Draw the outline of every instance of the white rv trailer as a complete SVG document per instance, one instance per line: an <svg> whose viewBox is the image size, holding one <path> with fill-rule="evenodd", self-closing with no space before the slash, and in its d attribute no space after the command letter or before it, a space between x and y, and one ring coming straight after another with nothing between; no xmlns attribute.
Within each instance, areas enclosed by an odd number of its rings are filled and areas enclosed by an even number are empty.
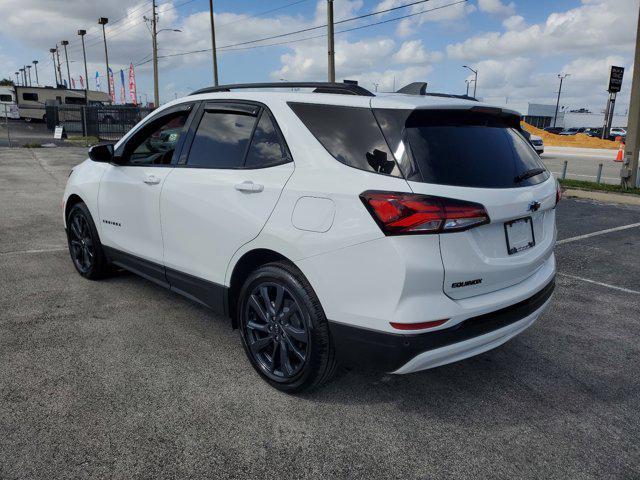
<svg viewBox="0 0 640 480"><path fill-rule="evenodd" d="M13 86L0 86L0 118L4 119L6 117L13 119L19 118L18 108L16 102L16 98L14 88Z"/></svg>
<svg viewBox="0 0 640 480"><path fill-rule="evenodd" d="M52 103L59 105L86 105L85 90L48 87L38 87L16 86L15 91L17 104L20 118L28 122L32 120L46 120L46 105ZM96 104L111 104L111 97L105 92L89 90L89 105Z"/></svg>

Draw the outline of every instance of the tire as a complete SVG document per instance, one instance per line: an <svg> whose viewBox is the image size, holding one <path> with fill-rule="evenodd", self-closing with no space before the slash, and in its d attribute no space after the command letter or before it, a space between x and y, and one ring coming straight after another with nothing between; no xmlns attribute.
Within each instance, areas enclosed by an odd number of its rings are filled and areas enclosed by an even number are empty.
<svg viewBox="0 0 640 480"><path fill-rule="evenodd" d="M98 235L97 230L87 207L84 203L80 202L72 207L67 217L67 236L70 255L75 268L81 276L91 280L97 280L105 277L109 272L108 263Z"/></svg>
<svg viewBox="0 0 640 480"><path fill-rule="evenodd" d="M243 346L251 364L261 377L276 389L289 393L297 393L317 387L327 382L336 371L335 351L324 312L317 297L310 284L298 269L288 263L274 262L260 267L249 276L241 289L237 306L237 317L240 328ZM267 307L266 297L271 305Z"/></svg>

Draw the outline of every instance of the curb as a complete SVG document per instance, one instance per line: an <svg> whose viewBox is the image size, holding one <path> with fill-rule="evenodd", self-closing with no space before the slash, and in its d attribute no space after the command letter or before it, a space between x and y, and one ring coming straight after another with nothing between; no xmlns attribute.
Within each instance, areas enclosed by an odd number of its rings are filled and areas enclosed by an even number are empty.
<svg viewBox="0 0 640 480"><path fill-rule="evenodd" d="M636 195L587 190L571 189L563 190L563 196L570 198L575 198L588 199L606 203L615 203L629 205L640 206L640 196Z"/></svg>

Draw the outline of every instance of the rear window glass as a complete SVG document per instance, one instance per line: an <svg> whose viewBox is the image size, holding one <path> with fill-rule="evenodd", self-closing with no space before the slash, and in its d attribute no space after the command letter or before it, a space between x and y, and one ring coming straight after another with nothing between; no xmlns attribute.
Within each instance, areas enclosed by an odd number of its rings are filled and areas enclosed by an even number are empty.
<svg viewBox="0 0 640 480"><path fill-rule="evenodd" d="M290 103L289 105L309 130L333 157L342 163L358 169L388 175L402 177L399 169L382 134L371 109L359 107L347 107L317 104Z"/></svg>
<svg viewBox="0 0 640 480"><path fill-rule="evenodd" d="M403 135L396 132L385 132L386 138L397 138L402 140L402 148L391 147L397 150L408 150L414 166L423 182L446 185L485 188L512 188L532 185L545 181L549 175L536 152L515 126L518 120L513 117L503 116L481 112L424 110L411 112L407 110ZM383 130L394 123L384 119L393 118L397 120L398 110L375 110ZM526 172L533 172L537 169L543 171L533 176L521 175Z"/></svg>
<svg viewBox="0 0 640 480"><path fill-rule="evenodd" d="M22 96L23 100L28 101L38 101L38 94L36 93L28 93L24 92L26 93L22 93Z"/></svg>

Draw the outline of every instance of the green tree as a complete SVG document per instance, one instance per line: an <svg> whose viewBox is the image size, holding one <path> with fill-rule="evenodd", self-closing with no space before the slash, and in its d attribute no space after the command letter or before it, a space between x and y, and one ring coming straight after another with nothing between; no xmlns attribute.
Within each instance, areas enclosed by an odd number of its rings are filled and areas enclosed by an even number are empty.
<svg viewBox="0 0 640 480"><path fill-rule="evenodd" d="M0 80L0 86L14 86L14 82L12 80L5 78L4 78Z"/></svg>

